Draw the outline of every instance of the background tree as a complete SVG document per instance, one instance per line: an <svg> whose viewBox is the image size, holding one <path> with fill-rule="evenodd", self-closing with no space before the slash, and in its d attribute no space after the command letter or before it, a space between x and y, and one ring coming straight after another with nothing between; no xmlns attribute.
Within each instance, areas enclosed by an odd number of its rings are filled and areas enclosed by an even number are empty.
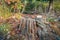
<svg viewBox="0 0 60 40"><path fill-rule="evenodd" d="M49 12L49 11L53 4L53 0L49 0L49 4L47 12Z"/></svg>

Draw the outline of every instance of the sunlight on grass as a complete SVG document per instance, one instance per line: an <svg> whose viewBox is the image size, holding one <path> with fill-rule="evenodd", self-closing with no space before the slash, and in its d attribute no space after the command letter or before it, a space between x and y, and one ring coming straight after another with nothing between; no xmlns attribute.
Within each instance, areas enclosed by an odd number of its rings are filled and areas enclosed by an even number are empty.
<svg viewBox="0 0 60 40"><path fill-rule="evenodd" d="M21 13L18 13L14 14L17 19L20 19L21 17Z"/></svg>
<svg viewBox="0 0 60 40"><path fill-rule="evenodd" d="M44 2L43 4L46 8L49 4L47 2Z"/></svg>
<svg viewBox="0 0 60 40"><path fill-rule="evenodd" d="M2 18L7 19L13 15L18 19L22 18L21 17L21 14L19 13L14 13L16 14L10 13L0 13L0 17L4 17Z"/></svg>
<svg viewBox="0 0 60 40"><path fill-rule="evenodd" d="M53 3L53 6L55 10L59 11L60 9L60 2L58 1L57 1Z"/></svg>

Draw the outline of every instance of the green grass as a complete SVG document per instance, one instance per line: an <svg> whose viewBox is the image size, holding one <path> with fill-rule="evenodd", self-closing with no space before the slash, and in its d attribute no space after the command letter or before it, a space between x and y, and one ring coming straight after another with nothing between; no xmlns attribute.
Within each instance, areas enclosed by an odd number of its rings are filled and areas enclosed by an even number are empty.
<svg viewBox="0 0 60 40"><path fill-rule="evenodd" d="M57 1L53 3L53 6L55 10L60 11L60 2L58 1Z"/></svg>
<svg viewBox="0 0 60 40"><path fill-rule="evenodd" d="M4 17L2 18L7 19L13 15L17 15L16 16L19 20L20 16L20 13L11 13L7 7L4 8L4 10L2 5L0 8L0 17Z"/></svg>

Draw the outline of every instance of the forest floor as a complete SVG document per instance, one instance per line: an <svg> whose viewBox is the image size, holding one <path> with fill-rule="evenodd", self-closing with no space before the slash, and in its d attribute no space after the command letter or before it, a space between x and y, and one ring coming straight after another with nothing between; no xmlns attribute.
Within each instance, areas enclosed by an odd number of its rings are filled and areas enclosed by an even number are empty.
<svg viewBox="0 0 60 40"><path fill-rule="evenodd" d="M0 26L1 24L5 25L5 24L8 24L5 26L10 25L10 28L7 29L10 29L10 31L7 32L10 32L11 31L11 34L10 35L17 35L15 34L16 32L15 31L19 25L19 24L21 24L21 17L22 19L26 19L28 17L27 21L29 19L30 21L31 19L35 19L37 16L39 16L39 14L33 14L32 16L31 14L18 14L17 13L12 15L7 18L3 17L2 16L0 17ZM50 30L48 30L49 35L53 32L53 34L57 34L60 35L59 29L60 30L57 26L57 23L56 22L53 22L51 23L50 22L48 23L48 22L45 22L45 24L49 24L50 25L51 24L51 29ZM49 37L52 37L50 39L52 39L53 40L53 38L54 38L54 40L56 39L53 36L56 36L56 35L53 35ZM42 19L47 17L45 15L40 15L40 16L42 16ZM23 28L25 27L25 24L24 24L25 22L23 21L23 23L22 26L24 26ZM33 29L31 30L32 32L33 30L35 31L38 30L37 28L36 29ZM20 32L20 30L17 30L17 32ZM33 33L32 38L33 38L33 36L35 33ZM49 27L47 27L46 29L49 29ZM26 35L25 35L25 38L26 38ZM29 19L30 17L31 19ZM34 24L35 26L36 24ZM54 33L55 31L56 33ZM38 38L37 40L39 40ZM33 24L33 23L30 23ZM43 28L45 30L44 28L46 27ZM31 22L32 22L33 20ZM34 40L32 39L32 40ZM45 21L45 20L44 21ZM40 21L41 22L41 21ZM30 24L29 24L30 25ZM42 24L43 25L43 24ZM30 26L29 26L30 27ZM10 28L11 28L11 29ZM24 29L23 29L24 30ZM30 29L29 30L30 30ZM54 31L53 31L54 30ZM24 34L24 33L23 33ZM36 35L35 35L36 36ZM58 39L58 38L57 38Z"/></svg>

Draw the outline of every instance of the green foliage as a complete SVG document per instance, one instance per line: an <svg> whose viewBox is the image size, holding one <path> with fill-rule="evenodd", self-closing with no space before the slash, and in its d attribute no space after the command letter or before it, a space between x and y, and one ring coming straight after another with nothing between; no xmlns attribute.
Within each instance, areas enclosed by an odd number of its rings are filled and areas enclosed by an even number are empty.
<svg viewBox="0 0 60 40"><path fill-rule="evenodd" d="M26 7L26 11L32 10L34 7L34 3L32 4L33 3L28 3L28 5Z"/></svg>
<svg viewBox="0 0 60 40"><path fill-rule="evenodd" d="M47 21L52 22L56 21L55 20L54 18L47 18Z"/></svg>
<svg viewBox="0 0 60 40"><path fill-rule="evenodd" d="M4 33L2 34L7 34L7 32L11 30L11 28L10 24L6 24L8 23L4 24L1 24L0 27L0 32Z"/></svg>
<svg viewBox="0 0 60 40"><path fill-rule="evenodd" d="M32 10L36 10L35 9L40 11L42 10L38 10L40 9L39 7L43 8L42 9L43 10L41 11L45 11L47 7L48 9L49 1L50 0L19 0L21 1L17 2L17 6L16 4L18 10L22 11L20 12L24 11L22 12L27 11L28 13L32 11ZM9 6L8 7L4 0L2 0L2 4L0 8L0 10L4 13L10 13L13 8L14 4L12 4ZM59 0L55 1L57 0L54 0L53 6L54 10L60 10L60 7ZM23 5L24 5L24 7L20 6ZM43 6L41 6L41 5L42 5ZM4 9L4 10L3 11L3 9Z"/></svg>

